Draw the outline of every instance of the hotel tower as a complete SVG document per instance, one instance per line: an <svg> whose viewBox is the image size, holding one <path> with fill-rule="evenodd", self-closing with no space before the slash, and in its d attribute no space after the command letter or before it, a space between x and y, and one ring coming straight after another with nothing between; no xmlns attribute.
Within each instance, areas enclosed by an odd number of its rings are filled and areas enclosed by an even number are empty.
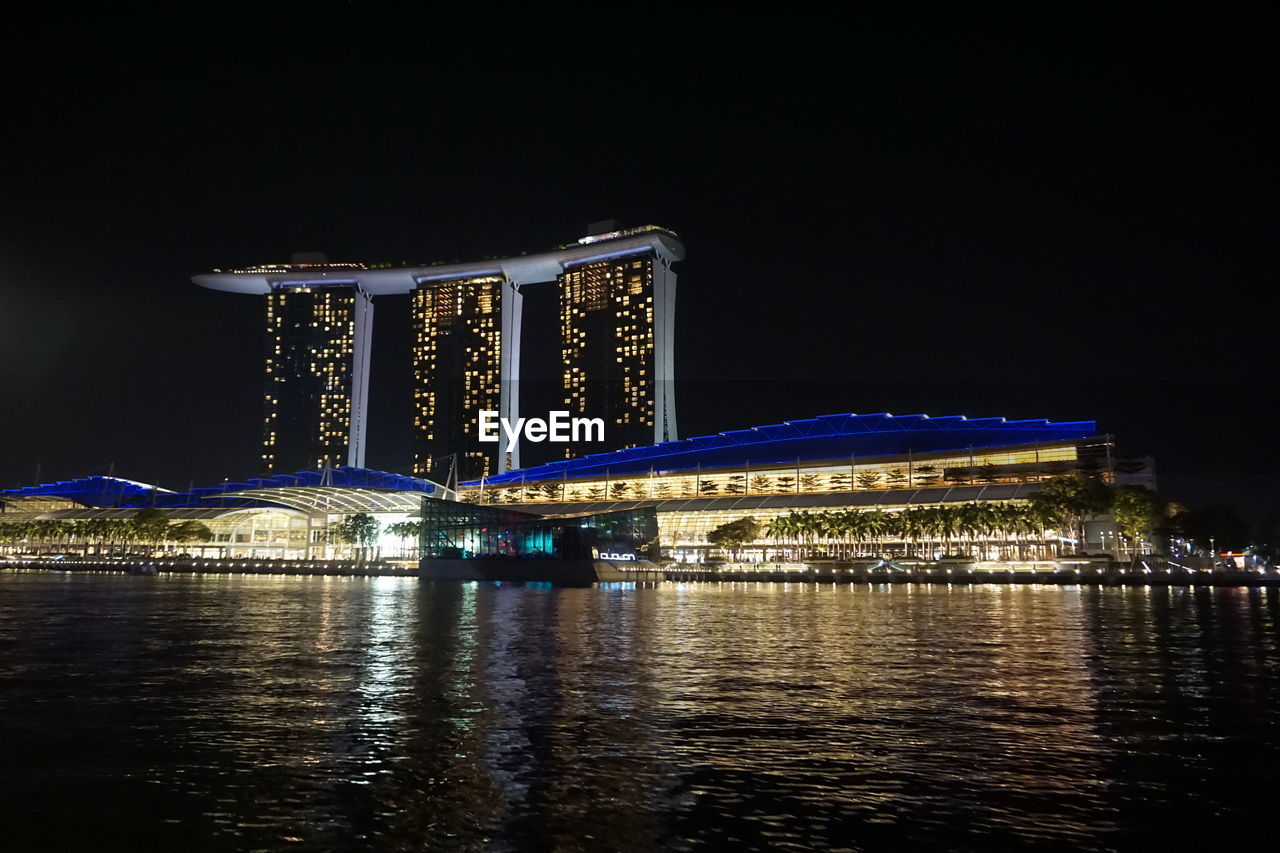
<svg viewBox="0 0 1280 853"><path fill-rule="evenodd" d="M673 439L676 435L672 374L672 326L675 292L675 273L657 251L644 250L568 265L559 278L563 403L572 415L603 419L609 449L643 446ZM580 448L566 444L565 458L580 455Z"/></svg>
<svg viewBox="0 0 1280 853"><path fill-rule="evenodd" d="M558 287L560 328L528 330L529 335L559 334L563 407L574 417L599 418L604 422L604 444L565 447L566 456L651 444L677 438L673 390L673 338L676 277L671 265L684 258L684 249L674 232L655 226L619 230L600 223L589 236L547 252L460 264L399 267L330 263L320 255L295 255L292 263L216 271L192 279L202 287L267 296L266 379L262 470L269 474L342 465L364 467L374 297L390 294L410 294L413 329L413 474L442 480L453 473L461 480L492 476L520 467L520 448L479 441L480 412L495 411L512 425L519 419L523 291L530 286Z"/></svg>
<svg viewBox="0 0 1280 853"><path fill-rule="evenodd" d="M413 474L443 480L455 472L459 479L480 479L506 470L498 445L478 442L480 411L501 411L503 335L501 330L504 279L500 276L481 276L461 279L421 281L412 294L414 398L414 445ZM520 294L513 292L510 299L518 299Z"/></svg>
<svg viewBox="0 0 1280 853"><path fill-rule="evenodd" d="M266 475L354 464L364 455L364 394L367 387L369 327L372 321L372 307L368 296L352 285L276 287L267 296L267 319L262 470Z"/></svg>

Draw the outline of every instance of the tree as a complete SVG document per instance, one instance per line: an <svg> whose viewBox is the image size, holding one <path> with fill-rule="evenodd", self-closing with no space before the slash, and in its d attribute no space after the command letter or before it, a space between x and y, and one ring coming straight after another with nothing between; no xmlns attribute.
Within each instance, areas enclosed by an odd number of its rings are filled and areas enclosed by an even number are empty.
<svg viewBox="0 0 1280 853"><path fill-rule="evenodd" d="M422 521L406 521L389 524L386 528L386 532L400 540L401 554L405 552L405 540L411 540L416 544L422 532Z"/></svg>
<svg viewBox="0 0 1280 853"><path fill-rule="evenodd" d="M914 478L917 484L927 487L935 482L938 476L936 467L931 465L921 465L916 468L914 474Z"/></svg>
<svg viewBox="0 0 1280 853"><path fill-rule="evenodd" d="M1157 494L1143 486L1126 485L1117 487L1114 492L1112 511L1117 526L1131 543L1132 553L1135 559L1143 538L1163 512L1164 504Z"/></svg>
<svg viewBox="0 0 1280 853"><path fill-rule="evenodd" d="M729 495L740 495L745 493L745 481L746 479L744 474L736 474L727 476L725 487L725 493Z"/></svg>
<svg viewBox="0 0 1280 853"><path fill-rule="evenodd" d="M828 480L828 490L834 492L843 492L850 491L852 486L852 475L847 471L840 471L830 476Z"/></svg>
<svg viewBox="0 0 1280 853"><path fill-rule="evenodd" d="M856 480L858 488L865 490L873 490L878 487L882 478L881 473L874 471L864 471L856 475Z"/></svg>
<svg viewBox="0 0 1280 853"><path fill-rule="evenodd" d="M1058 475L1046 481L1032 498L1032 503L1037 506L1049 517L1057 519L1067 537L1075 539L1077 551L1084 548L1084 523L1088 518L1106 511L1111 505L1112 494L1110 488L1100 479L1088 477L1076 472Z"/></svg>
<svg viewBox="0 0 1280 853"><path fill-rule="evenodd" d="M1272 563L1277 556L1277 546L1280 542L1280 515L1270 514L1261 519L1253 530L1252 541L1247 551L1254 556L1261 562Z"/></svg>
<svg viewBox="0 0 1280 853"><path fill-rule="evenodd" d="M331 526L340 541L355 546L357 550L357 563L367 558L369 549L376 544L380 528L379 522L372 516L366 513L356 513L336 522Z"/></svg>
<svg viewBox="0 0 1280 853"><path fill-rule="evenodd" d="M890 471L886 474L886 485L892 489L903 488L908 486L908 475L902 468L897 468Z"/></svg>
<svg viewBox="0 0 1280 853"><path fill-rule="evenodd" d="M719 484L713 480L707 479L701 481L699 484L699 490L701 495L706 496L713 496L718 492Z"/></svg>
<svg viewBox="0 0 1280 853"><path fill-rule="evenodd" d="M770 520L766 526L765 535L775 540L775 547L778 543L777 540L782 539L789 539L792 535L794 531L793 512L785 516L776 516Z"/></svg>
<svg viewBox="0 0 1280 853"><path fill-rule="evenodd" d="M721 524L707 533L707 541L710 545L729 550L736 559L736 552L741 546L754 541L761 536L762 524L754 516L746 516L735 520Z"/></svg>
<svg viewBox="0 0 1280 853"><path fill-rule="evenodd" d="M977 469L977 477L979 481L985 484L991 484L997 482L1000 475L997 466L987 461Z"/></svg>
<svg viewBox="0 0 1280 853"><path fill-rule="evenodd" d="M780 493L792 493L795 491L796 477L789 475L782 475L777 478L777 488Z"/></svg>
<svg viewBox="0 0 1280 853"><path fill-rule="evenodd" d="M616 481L611 483L609 487L610 497L616 501L625 499L632 487L628 482L622 481Z"/></svg>
<svg viewBox="0 0 1280 853"><path fill-rule="evenodd" d="M154 546L166 540L170 525L168 517L163 511L153 508L146 508L138 511L131 519L134 539L141 543Z"/></svg>
<svg viewBox="0 0 1280 853"><path fill-rule="evenodd" d="M171 523L167 535L168 540L180 543L208 542L213 539L213 532L203 523L194 519Z"/></svg>
<svg viewBox="0 0 1280 853"><path fill-rule="evenodd" d="M750 478L750 488L753 494L763 494L772 491L772 482L771 478L763 474L757 474Z"/></svg>
<svg viewBox="0 0 1280 853"><path fill-rule="evenodd" d="M876 541L882 545L885 538L893 534L894 526L892 517L880 510L874 510L859 514L862 516L860 541Z"/></svg>
<svg viewBox="0 0 1280 853"><path fill-rule="evenodd" d="M916 554L923 546L923 539L926 534L924 514L921 507L909 507L904 510L894 514L895 530L905 544L909 546L908 553Z"/></svg>
<svg viewBox="0 0 1280 853"><path fill-rule="evenodd" d="M1241 550L1251 542L1249 523L1241 519L1233 507L1216 504L1190 509L1177 515L1172 521L1184 537L1192 541L1199 550L1207 552L1212 548L1218 551L1229 550Z"/></svg>

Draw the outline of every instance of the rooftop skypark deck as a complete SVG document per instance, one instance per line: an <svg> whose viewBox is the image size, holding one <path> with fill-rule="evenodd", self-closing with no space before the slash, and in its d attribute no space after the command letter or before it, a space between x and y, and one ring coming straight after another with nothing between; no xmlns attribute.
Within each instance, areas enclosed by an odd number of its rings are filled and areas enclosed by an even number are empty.
<svg viewBox="0 0 1280 853"><path fill-rule="evenodd" d="M576 243L545 252L454 264L431 264L387 268L359 263L271 264L215 271L193 277L194 283L211 289L248 294L267 294L274 285L284 284L293 286L355 285L371 296L410 293L422 282L469 278L487 275L499 275L516 284L554 281L568 267L652 250L669 262L682 260L686 253L676 233L651 225L587 237Z"/></svg>

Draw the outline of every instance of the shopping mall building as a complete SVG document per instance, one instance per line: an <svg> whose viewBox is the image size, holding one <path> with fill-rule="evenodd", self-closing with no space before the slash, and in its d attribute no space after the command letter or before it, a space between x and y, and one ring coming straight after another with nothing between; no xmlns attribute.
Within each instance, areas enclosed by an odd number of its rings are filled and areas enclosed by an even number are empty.
<svg viewBox="0 0 1280 853"><path fill-rule="evenodd" d="M1151 466L1117 465L1110 436L1100 435L1093 421L1050 422L1046 420L846 414L799 420L549 463L462 484L455 494L428 480L347 467L272 477L177 493L121 479L97 477L0 492L0 524L39 520L81 521L129 517L140 508L155 507L175 521L198 520L213 532L213 541L184 545L183 551L203 558L296 559L346 559L351 549L332 538L332 524L356 513L373 514L382 532L377 547L384 556L416 557L415 543L391 532L395 523L423 518L422 501L452 500L547 516L591 516L652 508L657 513L660 560L688 563L721 555L707 537L719 525L751 516L760 524L760 537L734 550L738 560L792 560L809 555L847 556L888 552L938 556L959 549L991 559L1050 559L1064 551L1080 551L1062 530L987 522L981 528L932 536L930 530L886 523L862 525L856 538L811 527L787 537L777 519L873 513L876 520L905 518L904 511L934 508L1024 506L1047 479L1069 471L1089 472L1113 483L1136 482L1154 487ZM1085 524L1084 551L1114 551L1118 548L1114 524L1104 516ZM821 548L823 538L846 540L843 548ZM11 541L0 548L11 552L22 545Z"/></svg>
<svg viewBox="0 0 1280 853"><path fill-rule="evenodd" d="M719 525L749 516L761 523L761 538L739 549L746 559L794 559L801 543L765 533L773 520L796 513L878 512L890 516L911 508L1025 503L1047 478L1071 471L1091 472L1110 482L1153 483L1150 460L1140 469L1116 465L1111 437L1099 434L1094 421L1009 420L1002 418L881 414L824 416L554 462L463 484L460 499L545 513L582 514L656 507L665 559L697 563L715 552L706 536ZM982 534L984 552L999 557L1051 558L1065 548L1058 530L990 530ZM886 532L859 540L857 551L902 553L921 549L920 537ZM1085 525L1085 550L1116 550L1115 526L1103 517ZM940 539L935 550L940 554L950 543Z"/></svg>
<svg viewBox="0 0 1280 853"><path fill-rule="evenodd" d="M344 560L353 558L353 547L334 536L332 525L360 512L371 515L378 522L379 538L372 550L388 558L416 558L416 540L396 535L394 524L418 517L423 498L441 499L454 496L433 482L361 468L342 467L291 474L176 492L116 477L94 476L0 492L0 534L0 554L63 553L79 556L112 555L125 545L111 523L135 518L141 510L156 509L173 523L198 522L212 534L208 540L157 542L162 549L200 559L269 560ZM32 526L33 522L71 522L62 529L55 525Z"/></svg>

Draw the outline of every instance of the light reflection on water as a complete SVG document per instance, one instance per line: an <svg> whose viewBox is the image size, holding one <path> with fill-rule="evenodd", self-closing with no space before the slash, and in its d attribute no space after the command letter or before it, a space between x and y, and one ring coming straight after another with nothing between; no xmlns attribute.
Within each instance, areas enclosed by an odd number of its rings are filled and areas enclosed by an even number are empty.
<svg viewBox="0 0 1280 853"><path fill-rule="evenodd" d="M1015 587L699 584L562 589L488 584L432 585L406 579L166 577L7 573L0 583L0 849L76 849L113 839L134 849L704 849L769 847L990 849L1017 846L1092 849L1243 843L1269 828L1269 802L1279 774L1277 594L1269 591Z"/></svg>

